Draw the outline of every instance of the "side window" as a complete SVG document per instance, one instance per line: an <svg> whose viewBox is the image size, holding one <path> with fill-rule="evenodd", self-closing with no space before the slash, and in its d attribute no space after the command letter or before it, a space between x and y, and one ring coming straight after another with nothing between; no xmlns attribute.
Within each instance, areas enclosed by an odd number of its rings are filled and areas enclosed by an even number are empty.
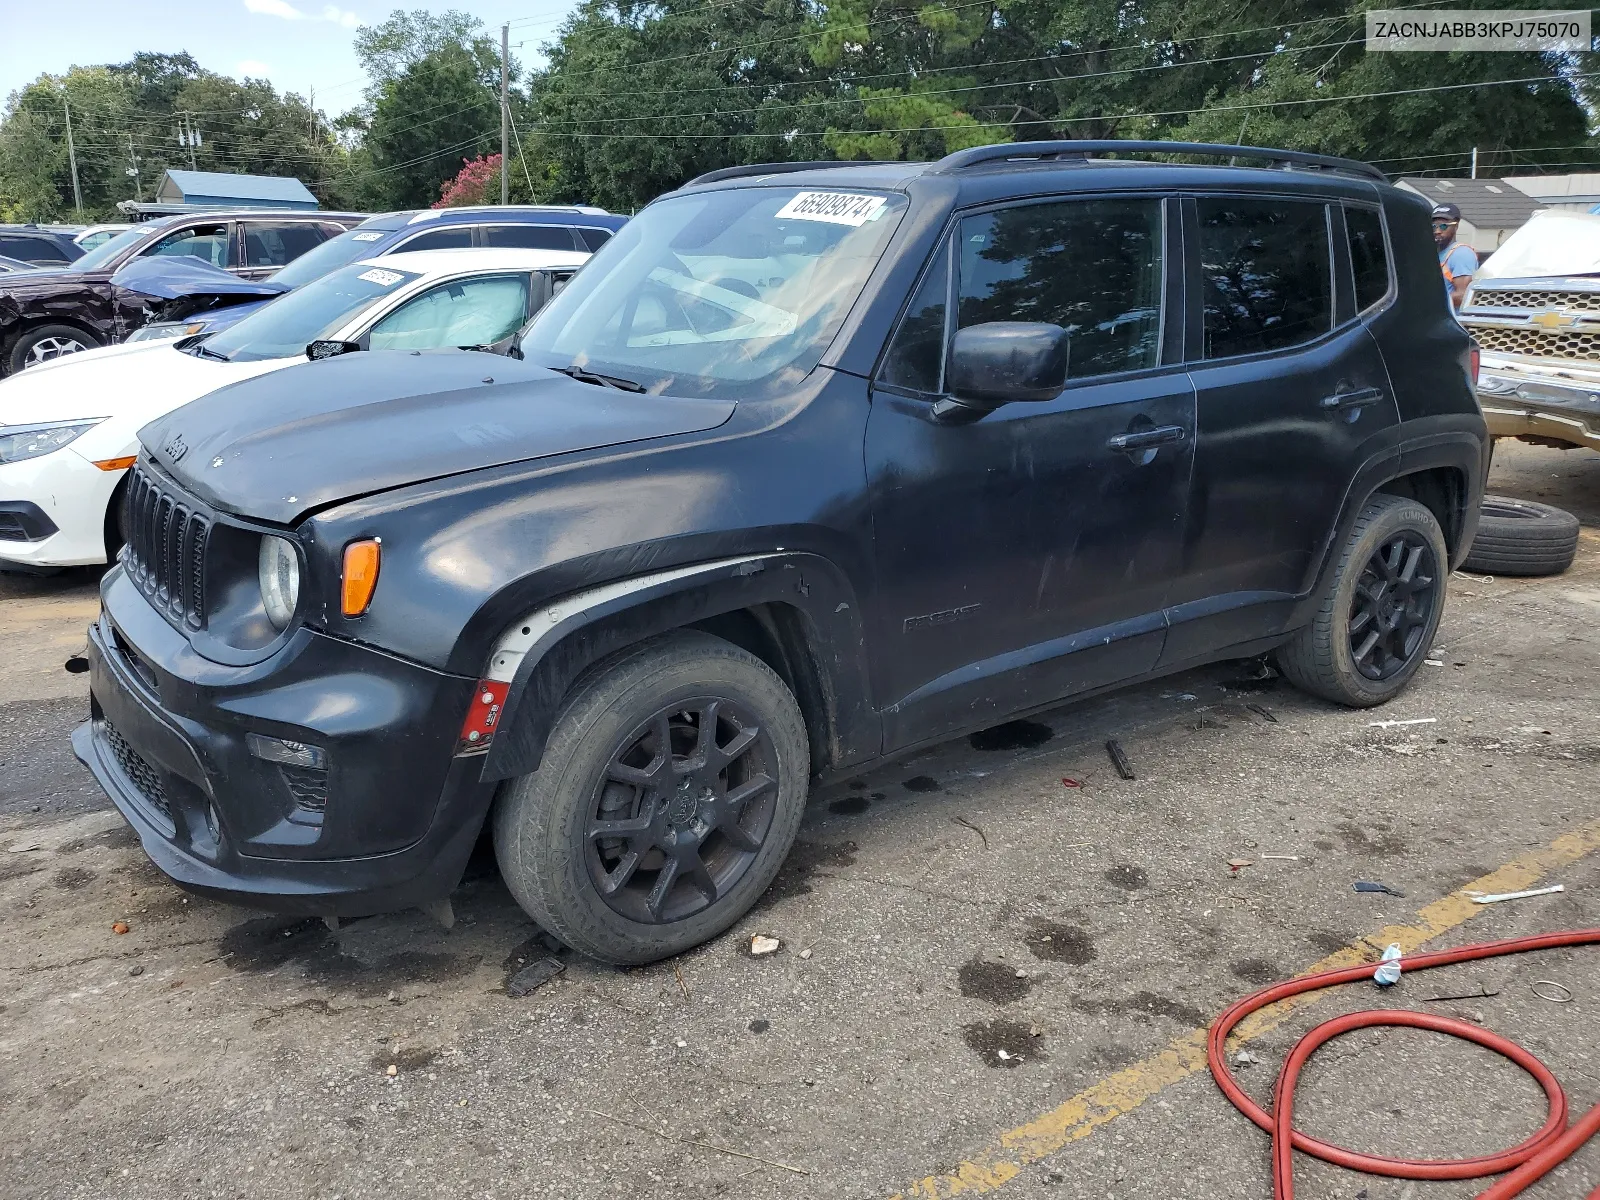
<svg viewBox="0 0 1600 1200"><path fill-rule="evenodd" d="M1389 290L1390 270L1381 217L1377 210L1347 206L1344 213L1354 277L1354 292L1357 310L1364 310L1382 300Z"/></svg>
<svg viewBox="0 0 1600 1200"><path fill-rule="evenodd" d="M895 334L879 376L881 383L920 392L942 394L946 340L946 316L950 264L949 241L940 245Z"/></svg>
<svg viewBox="0 0 1600 1200"><path fill-rule="evenodd" d="M1200 261L1204 295L1205 358L1215 359L1281 349L1311 341L1329 331L1332 325L1331 269L1326 204L1275 199L1203 198L1198 201Z"/></svg>
<svg viewBox="0 0 1600 1200"><path fill-rule="evenodd" d="M466 225L429 231L402 243L393 248L393 252L408 252L441 249L468 248L472 243L471 228Z"/></svg>
<svg viewBox="0 0 1600 1200"><path fill-rule="evenodd" d="M570 229L558 226L524 225L510 224L483 227L484 244L491 247L504 248L523 248L572 251L578 248Z"/></svg>
<svg viewBox="0 0 1600 1200"><path fill-rule="evenodd" d="M1069 332L1069 378L1076 379L1155 366L1159 360L1163 255L1161 201L1153 198L1089 200L1022 205L962 219L957 233L958 329L985 322L1021 321L1057 324Z"/></svg>
<svg viewBox="0 0 1600 1200"><path fill-rule="evenodd" d="M612 236L612 232L605 228L584 226L577 228L577 232L586 249L590 252L598 251Z"/></svg>
<svg viewBox="0 0 1600 1200"><path fill-rule="evenodd" d="M529 297L528 275L470 279L443 284L407 301L373 326L369 341L370 349L417 350L492 344L514 333L524 323Z"/></svg>
<svg viewBox="0 0 1600 1200"><path fill-rule="evenodd" d="M225 268L234 266L230 232L228 224L215 224L177 229L160 240L144 254L164 256L190 256L199 258L214 266Z"/></svg>
<svg viewBox="0 0 1600 1200"><path fill-rule="evenodd" d="M310 223L266 223L246 222L245 227L245 266L274 268L283 266L324 241L323 227Z"/></svg>
<svg viewBox="0 0 1600 1200"><path fill-rule="evenodd" d="M31 263L67 262L66 254L46 239L21 236L10 236L0 235L0 255Z"/></svg>

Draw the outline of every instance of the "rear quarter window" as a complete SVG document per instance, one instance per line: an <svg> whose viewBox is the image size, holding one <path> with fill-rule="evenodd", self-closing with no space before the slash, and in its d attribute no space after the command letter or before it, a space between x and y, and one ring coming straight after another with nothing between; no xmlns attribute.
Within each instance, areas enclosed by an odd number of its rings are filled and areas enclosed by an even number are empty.
<svg viewBox="0 0 1600 1200"><path fill-rule="evenodd" d="M1358 207L1346 207L1344 214L1354 279L1354 292L1357 309L1363 311L1382 301L1389 293L1391 272L1381 215L1377 210Z"/></svg>

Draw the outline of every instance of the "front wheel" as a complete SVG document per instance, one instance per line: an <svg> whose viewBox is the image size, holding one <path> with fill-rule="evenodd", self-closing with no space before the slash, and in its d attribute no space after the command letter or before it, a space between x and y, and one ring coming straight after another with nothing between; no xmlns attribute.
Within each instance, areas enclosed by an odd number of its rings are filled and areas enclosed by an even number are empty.
<svg viewBox="0 0 1600 1200"><path fill-rule="evenodd" d="M772 882L798 831L808 791L809 751L804 719L790 690L766 664L728 642L697 631L650 640L597 665L578 683L554 725L539 770L508 785L494 809L494 846L504 879L517 900L535 921L566 944L599 960L640 965L671 956L718 935L740 918Z"/></svg>
<svg viewBox="0 0 1600 1200"><path fill-rule="evenodd" d="M1378 494L1370 499L1355 524L1314 618L1276 653L1282 673L1301 690L1350 707L1368 707L1384 703L1402 691L1425 659L1443 613L1449 557L1440 526L1431 511L1412 499Z"/></svg>
<svg viewBox="0 0 1600 1200"><path fill-rule="evenodd" d="M61 324L48 324L31 329L22 334L13 346L10 356L9 368L13 374L69 354L77 353L96 347L99 343L90 335L75 327Z"/></svg>

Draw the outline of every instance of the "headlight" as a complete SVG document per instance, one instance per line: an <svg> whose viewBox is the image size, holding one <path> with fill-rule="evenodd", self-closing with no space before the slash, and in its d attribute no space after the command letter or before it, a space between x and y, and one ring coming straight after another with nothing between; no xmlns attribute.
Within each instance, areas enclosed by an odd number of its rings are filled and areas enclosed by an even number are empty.
<svg viewBox="0 0 1600 1200"><path fill-rule="evenodd" d="M286 629L293 619L297 605L300 577L298 556L292 542L282 537L267 535L262 537L259 552L259 577L261 594L266 614L274 626L280 630Z"/></svg>
<svg viewBox="0 0 1600 1200"><path fill-rule="evenodd" d="M48 454L67 445L104 418L68 423L44 424L6 427L0 424L0 464L15 462Z"/></svg>
<svg viewBox="0 0 1600 1200"><path fill-rule="evenodd" d="M206 324L200 320L186 323L156 324L147 325L134 332L125 341L130 342L137 342L161 340L172 340L193 335L204 330Z"/></svg>

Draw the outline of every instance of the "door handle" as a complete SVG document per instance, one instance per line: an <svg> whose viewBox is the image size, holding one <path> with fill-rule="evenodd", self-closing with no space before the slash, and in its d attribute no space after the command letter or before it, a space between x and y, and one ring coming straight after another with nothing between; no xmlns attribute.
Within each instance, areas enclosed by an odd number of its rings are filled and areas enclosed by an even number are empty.
<svg viewBox="0 0 1600 1200"><path fill-rule="evenodd" d="M1384 393L1380 388L1368 387L1333 394L1323 397L1319 403L1321 408L1328 411L1336 411L1357 409L1375 404L1384 399Z"/></svg>
<svg viewBox="0 0 1600 1200"><path fill-rule="evenodd" d="M1124 452L1144 449L1182 441L1186 438L1187 432L1182 426L1168 425L1135 431L1111 436L1106 443L1107 449L1114 452Z"/></svg>

